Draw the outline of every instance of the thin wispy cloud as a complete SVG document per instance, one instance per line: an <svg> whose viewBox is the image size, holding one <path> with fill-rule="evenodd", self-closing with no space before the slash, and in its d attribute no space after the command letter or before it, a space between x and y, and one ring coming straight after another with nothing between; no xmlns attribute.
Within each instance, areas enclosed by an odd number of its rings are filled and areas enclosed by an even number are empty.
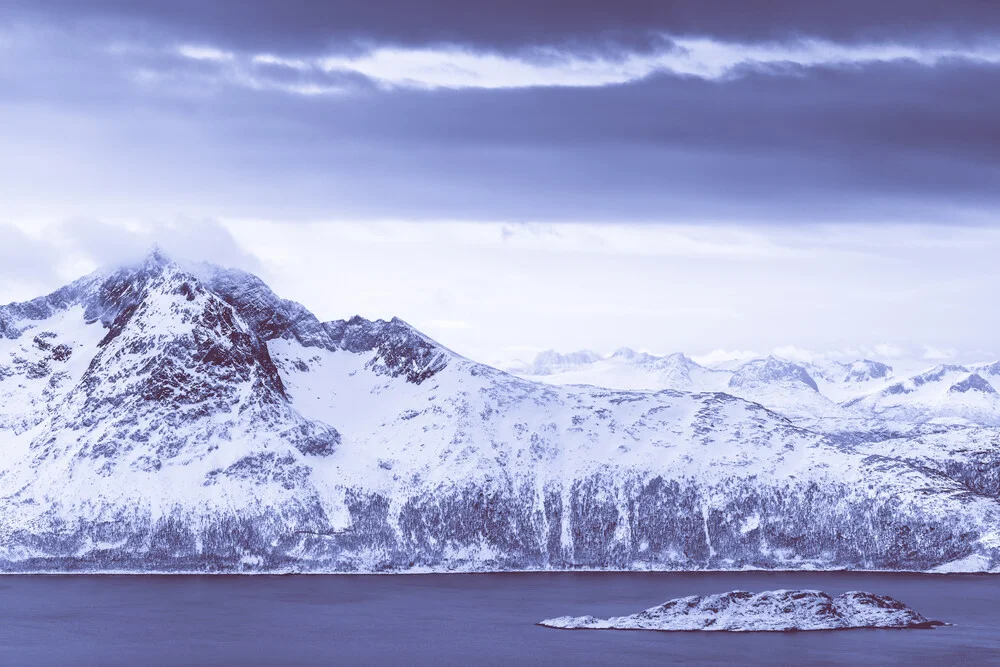
<svg viewBox="0 0 1000 667"><path fill-rule="evenodd" d="M548 58L537 52L515 55L471 51L459 48L415 49L383 48L362 55L324 57L314 61L313 66L328 71L358 73L384 86L427 88L509 88L550 86L565 87L597 87L631 82L661 72L715 79L739 75L739 68L778 66L851 66L903 60L933 66L945 61L965 60L983 63L1000 63L1000 50L990 47L950 48L870 44L844 45L814 40L767 44L726 43L703 39L671 39L664 35L665 50L651 53L631 53L623 57L563 55L550 49Z"/></svg>

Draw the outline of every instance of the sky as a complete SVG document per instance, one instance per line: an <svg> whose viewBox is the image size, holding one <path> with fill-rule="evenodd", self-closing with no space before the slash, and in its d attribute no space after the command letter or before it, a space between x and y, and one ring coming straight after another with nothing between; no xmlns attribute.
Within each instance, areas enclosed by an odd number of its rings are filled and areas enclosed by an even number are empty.
<svg viewBox="0 0 1000 667"><path fill-rule="evenodd" d="M226 1L0 0L0 302L34 297L102 264L125 261L157 242L179 255L247 268L324 318L401 316L455 350L493 364L531 356L545 348L609 351L623 345L656 352L684 351L709 357L772 352L802 357L821 351L846 355L963 360L1000 356L992 298L1000 284L995 258L1000 250L1000 3L983 0L844 0L834 3L751 0L604 1L511 0L503 3L267 0Z"/></svg>

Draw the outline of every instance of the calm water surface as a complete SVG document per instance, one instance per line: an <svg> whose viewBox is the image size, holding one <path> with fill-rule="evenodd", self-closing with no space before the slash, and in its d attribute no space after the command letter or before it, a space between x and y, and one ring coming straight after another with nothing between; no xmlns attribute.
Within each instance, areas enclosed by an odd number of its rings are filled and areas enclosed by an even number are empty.
<svg viewBox="0 0 1000 667"><path fill-rule="evenodd" d="M412 665L573 664L577 665L716 664L1000 664L1000 576L958 575L943 577L913 575L789 573L623 574L563 574L237 577L22 576L0 577L0 665L230 665L397 664ZM897 597L925 616L956 624L935 630L826 632L762 634L559 631L533 625L552 616L593 614L599 616L630 614L678 596L716 593L736 589L756 591L782 588L815 588L834 594L857 589Z"/></svg>

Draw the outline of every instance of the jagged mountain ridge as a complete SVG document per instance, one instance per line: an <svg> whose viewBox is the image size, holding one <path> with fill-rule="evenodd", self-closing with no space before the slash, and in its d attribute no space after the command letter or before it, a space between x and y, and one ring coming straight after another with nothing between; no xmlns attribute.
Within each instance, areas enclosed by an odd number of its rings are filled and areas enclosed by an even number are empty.
<svg viewBox="0 0 1000 667"><path fill-rule="evenodd" d="M718 392L616 391L590 387L560 387L524 380L458 356L399 320L320 322L300 305L279 298L250 274L207 267L183 268L156 252L137 267L95 274L45 298L0 308L1 500L0 563L5 570L192 571L394 571L552 568L685 569L758 567L781 568L991 569L1000 563L995 527L1000 518L990 430L921 432L919 456L906 446L916 435L887 430L850 438L801 427L756 403ZM971 434L980 447L962 448Z"/></svg>
<svg viewBox="0 0 1000 667"><path fill-rule="evenodd" d="M587 384L617 389L656 391L664 388L685 391L724 391L729 378L729 373L701 366L684 354L676 353L662 357L624 347L605 357L586 350L573 353L562 354L552 350L539 353L531 364L515 363L506 365L504 369L523 378L542 381L552 384Z"/></svg>
<svg viewBox="0 0 1000 667"><path fill-rule="evenodd" d="M927 371L893 384L875 393L849 401L844 405L854 410L864 410L887 420L898 422L920 422L935 419L953 419L1000 427L1000 394L992 384L972 368L956 365L939 365Z"/></svg>
<svg viewBox="0 0 1000 667"><path fill-rule="evenodd" d="M1000 362L967 366L940 365L914 375L897 375L889 364L866 359L853 362L827 361L808 363L790 361L773 355L741 363L730 369L706 368L680 353L658 356L622 348L628 353L616 352L605 358L590 352L591 358L567 362L574 357L549 351L540 355L533 365L513 364L509 370L524 378L556 384L591 384L619 389L706 391L722 391L760 403L784 415L808 425L822 419L825 430L849 430L856 421L890 421L896 426L938 421L958 421L991 427L1000 424L1000 401L985 397L1000 393ZM554 367L547 361L554 358L564 359L560 365ZM662 373L664 367L683 369ZM958 394L972 392L964 398Z"/></svg>

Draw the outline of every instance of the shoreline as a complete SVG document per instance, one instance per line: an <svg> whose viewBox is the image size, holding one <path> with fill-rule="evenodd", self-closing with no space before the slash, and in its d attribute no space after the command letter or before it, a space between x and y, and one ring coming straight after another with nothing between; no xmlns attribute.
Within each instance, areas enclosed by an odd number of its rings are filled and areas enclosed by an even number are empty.
<svg viewBox="0 0 1000 667"><path fill-rule="evenodd" d="M290 577L294 576L377 577L409 577L463 575L467 576L490 575L582 574L587 575L611 574L652 575L751 574L838 574L895 575L930 577L1000 576L1000 570L940 572L916 570L830 569L710 569L698 570L616 569L582 568L578 569L471 570L403 570L381 571L304 570L246 571L158 570L139 571L135 570L25 570L0 572L0 577L25 576L51 577L98 576L204 577Z"/></svg>

